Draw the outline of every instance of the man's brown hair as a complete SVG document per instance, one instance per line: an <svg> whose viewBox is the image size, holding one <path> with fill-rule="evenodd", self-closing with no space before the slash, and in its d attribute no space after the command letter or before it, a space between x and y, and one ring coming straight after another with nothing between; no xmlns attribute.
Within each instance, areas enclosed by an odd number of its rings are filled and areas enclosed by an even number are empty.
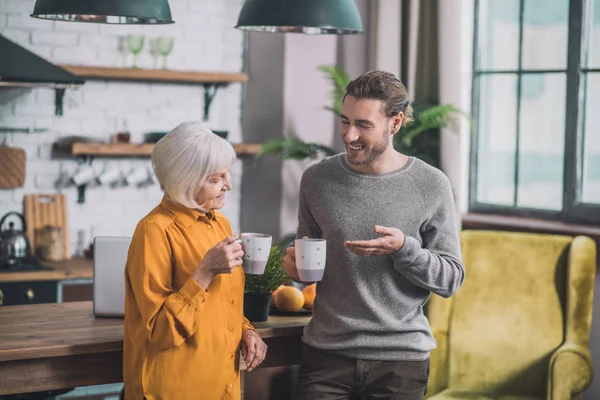
<svg viewBox="0 0 600 400"><path fill-rule="evenodd" d="M360 99L370 99L379 100L383 103L385 115L389 118L396 117L401 111L404 115L401 126L405 126L413 121L413 108L409 103L407 90L403 83L393 74L388 72L377 70L373 70L362 75L349 83L346 87L346 93L344 97L351 96Z"/></svg>

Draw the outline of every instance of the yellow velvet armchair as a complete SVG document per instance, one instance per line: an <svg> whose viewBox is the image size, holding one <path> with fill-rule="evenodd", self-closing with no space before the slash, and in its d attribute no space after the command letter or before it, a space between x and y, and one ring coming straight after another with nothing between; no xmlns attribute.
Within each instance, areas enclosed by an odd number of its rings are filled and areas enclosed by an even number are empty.
<svg viewBox="0 0 600 400"><path fill-rule="evenodd" d="M431 354L431 372L427 397L432 400L531 400L536 399L563 400L579 398L581 393L591 382L593 369L589 348L593 293L596 268L596 245L590 238L524 233L468 230L461 232L462 255L466 270L466 278L462 287L454 297L446 299L433 295L428 304L427 313L438 347Z"/></svg>

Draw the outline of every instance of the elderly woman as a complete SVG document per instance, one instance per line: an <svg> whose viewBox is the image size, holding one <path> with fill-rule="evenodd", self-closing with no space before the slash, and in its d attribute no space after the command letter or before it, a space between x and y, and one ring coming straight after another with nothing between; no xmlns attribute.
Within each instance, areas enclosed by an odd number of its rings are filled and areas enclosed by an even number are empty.
<svg viewBox="0 0 600 400"><path fill-rule="evenodd" d="M196 123L183 123L171 131L155 145L152 155L152 164L164 194L161 203L139 222L133 236L126 266L126 296L124 338L124 370L125 400L240 399L239 360L240 349L249 370L257 366L265 357L267 347L242 313L244 284L244 274L241 267L243 251L226 218L217 211L225 206L225 194L231 188L229 171L237 156L229 143Z"/></svg>

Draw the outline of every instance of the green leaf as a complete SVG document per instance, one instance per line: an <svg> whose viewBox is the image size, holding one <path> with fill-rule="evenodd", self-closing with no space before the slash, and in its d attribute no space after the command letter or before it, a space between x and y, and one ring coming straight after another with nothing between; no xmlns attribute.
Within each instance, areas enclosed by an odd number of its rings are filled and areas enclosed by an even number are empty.
<svg viewBox="0 0 600 400"><path fill-rule="evenodd" d="M278 156L282 159L302 160L307 158L316 159L322 154L326 156L330 156L339 153L336 150L327 146L315 143L308 143L293 134L271 139L263 144L259 153L255 158L259 158L267 155Z"/></svg>
<svg viewBox="0 0 600 400"><path fill-rule="evenodd" d="M283 260L285 251L274 245L270 250L270 254L263 275L253 275L247 274L245 277L245 291L247 292L261 294L270 294L289 279L283 267Z"/></svg>
<svg viewBox="0 0 600 400"><path fill-rule="evenodd" d="M414 104L414 123L401 128L394 136L393 145L395 149L405 154L414 156L437 167L434 159L439 159L439 138L436 134L437 129L448 128L456 132L455 117L460 116L466 117L472 123L468 114L450 104L438 104L428 101L423 101ZM330 156L340 153L333 148L315 143L305 142L293 134L272 139L263 144L261 151L255 158L269 155L278 156L284 159L302 160L308 158L315 159L321 155ZM338 115L341 111L347 84L351 81L350 76L340 67L336 65L322 65L317 68L323 72L332 84L330 92L332 104L322 108Z"/></svg>
<svg viewBox="0 0 600 400"><path fill-rule="evenodd" d="M397 139L404 143L410 143L414 138L423 133L435 129L441 129L449 127L454 128L452 124L454 115L467 115L449 103L440 105L429 103L424 103L415 105L414 120L413 124L401 128L397 135L401 139Z"/></svg>
<svg viewBox="0 0 600 400"><path fill-rule="evenodd" d="M337 116L341 112L344 96L346 91L346 87L351 80L351 79L347 72L337 65L325 65L317 67L319 70L325 73L327 77L333 84L333 88L330 92L330 96L333 102L333 105L324 107L325 109L334 112Z"/></svg>

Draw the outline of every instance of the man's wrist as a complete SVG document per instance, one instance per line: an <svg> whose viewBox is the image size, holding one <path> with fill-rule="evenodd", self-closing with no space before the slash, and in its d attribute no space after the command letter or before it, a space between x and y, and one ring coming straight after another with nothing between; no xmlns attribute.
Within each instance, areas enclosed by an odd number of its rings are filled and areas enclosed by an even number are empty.
<svg viewBox="0 0 600 400"><path fill-rule="evenodd" d="M402 240L399 249L398 247L398 251L403 248L403 247L406 242L406 236L403 231L402 233L401 231L402 236Z"/></svg>

